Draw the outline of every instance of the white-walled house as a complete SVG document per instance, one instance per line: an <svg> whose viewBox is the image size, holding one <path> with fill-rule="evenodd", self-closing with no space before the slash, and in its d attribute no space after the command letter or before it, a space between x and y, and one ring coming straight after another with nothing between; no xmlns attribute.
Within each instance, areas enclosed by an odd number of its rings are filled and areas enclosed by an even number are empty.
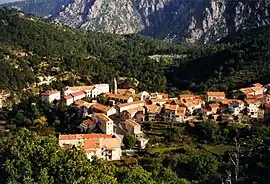
<svg viewBox="0 0 270 184"><path fill-rule="evenodd" d="M142 137L143 132L141 130L141 125L133 120L131 119L129 119L125 121L125 125L124 123L126 129L128 133L134 135L136 139L137 138Z"/></svg>
<svg viewBox="0 0 270 184"><path fill-rule="evenodd" d="M165 113L165 119L169 121L172 121L183 122L185 118L186 108L187 107L179 107L178 105L174 105L166 104L164 105Z"/></svg>
<svg viewBox="0 0 270 184"><path fill-rule="evenodd" d="M64 103L68 106L71 105L74 101L74 99L72 95L65 95L64 97L63 95L63 99Z"/></svg>
<svg viewBox="0 0 270 184"><path fill-rule="evenodd" d="M113 138L112 135L98 134L70 134L68 135L60 135L59 138L59 143L60 147L70 146L74 146L85 151L86 155L89 160L92 160L93 156L97 156L99 158L109 161L116 160L120 160L120 159L122 155L121 144L121 140L118 138Z"/></svg>
<svg viewBox="0 0 270 184"><path fill-rule="evenodd" d="M73 97L74 102L83 98L86 97L86 93L83 91L78 91L80 92L76 92L71 94Z"/></svg>
<svg viewBox="0 0 270 184"><path fill-rule="evenodd" d="M113 126L114 128L114 124L113 122L109 117L102 113L95 113L93 116L93 120L97 123L99 127L104 133L108 135L112 135L114 133Z"/></svg>
<svg viewBox="0 0 270 184"><path fill-rule="evenodd" d="M87 119L85 120L81 123L79 127L81 130L82 131L92 130L96 128L96 122L93 121L89 119Z"/></svg>
<svg viewBox="0 0 270 184"><path fill-rule="evenodd" d="M142 101L135 101L135 102L120 104L116 106L118 109L120 113L126 110L132 109L140 107L142 107L146 104Z"/></svg>
<svg viewBox="0 0 270 184"><path fill-rule="evenodd" d="M50 103L51 103L56 100L57 100L57 101L61 99L61 95L60 91L58 91L52 90L54 91L49 91L41 94L41 98L43 102Z"/></svg>
<svg viewBox="0 0 270 184"><path fill-rule="evenodd" d="M109 91L109 85L107 84L96 84L92 86L80 86L70 87L66 87L63 89L64 93L65 96L70 94L82 91L85 92L86 96L89 97L95 98L99 95L103 93L108 93Z"/></svg>
<svg viewBox="0 0 270 184"><path fill-rule="evenodd" d="M224 99L225 99L225 92L207 92L207 100L208 102L213 101Z"/></svg>
<svg viewBox="0 0 270 184"><path fill-rule="evenodd" d="M116 114L116 108L114 107L105 106L101 104L97 103L96 103L92 105L91 108L93 113L103 113L108 116L110 116Z"/></svg>
<svg viewBox="0 0 270 184"><path fill-rule="evenodd" d="M248 115L252 118L258 118L259 112L259 108L261 104L261 102L260 101L255 99L250 99L252 100L246 100L247 107L247 111Z"/></svg>
<svg viewBox="0 0 270 184"><path fill-rule="evenodd" d="M75 101L80 100L85 97L86 97L86 93L83 91L77 91L79 92L72 93L68 95L64 95L63 97L64 101L65 104L69 106L70 105L75 102Z"/></svg>
<svg viewBox="0 0 270 184"><path fill-rule="evenodd" d="M241 112L242 111L245 109L245 103L243 101L239 100L232 100L231 104L230 102L229 105L229 109L232 113L234 115L239 115Z"/></svg>
<svg viewBox="0 0 270 184"><path fill-rule="evenodd" d="M177 107L177 109L175 113L175 121L180 122L184 122L185 119L186 109L185 107Z"/></svg>

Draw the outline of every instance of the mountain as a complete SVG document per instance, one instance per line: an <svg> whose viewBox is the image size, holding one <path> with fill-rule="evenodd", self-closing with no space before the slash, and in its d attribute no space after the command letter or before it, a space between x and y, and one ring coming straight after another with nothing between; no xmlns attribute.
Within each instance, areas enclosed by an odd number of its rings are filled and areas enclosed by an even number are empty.
<svg viewBox="0 0 270 184"><path fill-rule="evenodd" d="M261 27L242 31L228 36L220 40L218 44L207 47L201 47L191 55L192 57L176 66L171 66L171 69L167 73L166 77L169 84L176 86L182 89L188 89L196 91L217 90L222 90L227 91L241 88L256 82L269 83L270 69L270 26L266 25Z"/></svg>
<svg viewBox="0 0 270 184"><path fill-rule="evenodd" d="M8 4L4 6L17 8L25 12L31 13L43 17L47 17L61 23L77 28L88 30L119 34L128 34L137 33L166 40L171 42L191 44L196 43L212 43L227 35L246 28L257 27L268 24L270 20L269 15L269 5L268 0L192 0L131 0L133 1L119 0L110 1L104 0L26 0Z"/></svg>
<svg viewBox="0 0 270 184"><path fill-rule="evenodd" d="M3 6L10 8L14 8L20 10L24 12L33 14L40 17L48 18L56 14L61 11L62 11L62 9L70 3L72 3L72 0L22 0L18 1L2 5Z"/></svg>
<svg viewBox="0 0 270 184"><path fill-rule="evenodd" d="M101 83L105 82L111 84L114 78L126 77L129 78L136 78L140 83L138 87L142 90L157 91L164 91L166 87L166 79L164 75L164 71L167 65L167 62L157 62L149 57L153 55L172 55L185 53L185 49L181 46L150 38L146 38L138 35L129 35L125 36L91 32L86 33L69 27L60 25L27 15L22 14L14 11L0 8L0 39L0 64L4 70L0 72L0 90L13 91L17 93L22 92L24 88L28 88L33 86L38 76L47 76L51 75L51 68L55 66L59 66L62 72L70 74L70 79L76 76L81 79L86 76L88 84ZM72 85L72 83L62 83L59 81L52 86L56 89L61 89L61 86Z"/></svg>

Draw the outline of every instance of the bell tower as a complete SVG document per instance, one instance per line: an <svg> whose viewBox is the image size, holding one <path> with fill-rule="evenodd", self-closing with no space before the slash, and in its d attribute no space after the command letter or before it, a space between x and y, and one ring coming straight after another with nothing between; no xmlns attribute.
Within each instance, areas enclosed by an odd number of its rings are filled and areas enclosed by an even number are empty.
<svg viewBox="0 0 270 184"><path fill-rule="evenodd" d="M117 81L115 77L114 80L114 94L117 94Z"/></svg>

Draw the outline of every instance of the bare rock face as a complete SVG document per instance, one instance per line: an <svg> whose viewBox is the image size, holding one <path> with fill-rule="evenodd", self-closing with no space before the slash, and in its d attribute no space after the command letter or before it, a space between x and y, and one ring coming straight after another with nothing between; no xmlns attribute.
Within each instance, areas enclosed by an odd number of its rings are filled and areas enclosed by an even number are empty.
<svg viewBox="0 0 270 184"><path fill-rule="evenodd" d="M68 25L86 30L101 31L110 33L121 34L129 34L137 32L143 29L143 24L139 14L136 10L134 6L132 1L128 0L92 0L75 0L64 8L55 18L55 20Z"/></svg>
<svg viewBox="0 0 270 184"><path fill-rule="evenodd" d="M269 14L269 5L266 0L60 0L64 2L59 10L59 2L56 7L55 0L25 0L21 9L27 11L36 4L45 4L52 9L50 12L57 12L53 15L44 15L44 7L42 10L42 16L50 18L67 25L85 30L99 31L104 32L118 34L128 34L137 33L162 39L172 42L190 44L199 43L204 44L214 42L227 35L235 32L240 29L244 29L261 26L269 23L270 19ZM15 6L20 7L21 3L13 3L13 7ZM38 15L38 9L33 12ZM54 6L48 6L54 2Z"/></svg>

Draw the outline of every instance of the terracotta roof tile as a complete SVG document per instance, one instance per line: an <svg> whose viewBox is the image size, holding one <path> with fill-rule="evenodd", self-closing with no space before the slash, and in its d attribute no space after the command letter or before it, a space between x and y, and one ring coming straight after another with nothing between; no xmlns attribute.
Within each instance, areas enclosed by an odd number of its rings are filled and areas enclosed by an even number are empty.
<svg viewBox="0 0 270 184"><path fill-rule="evenodd" d="M85 120L82 122L87 125L91 125L96 124L95 122L89 119Z"/></svg>
<svg viewBox="0 0 270 184"><path fill-rule="evenodd" d="M116 138L108 138L110 139L106 138L108 139L100 139L100 144L102 145L99 145L103 148L110 149L116 148L120 148L121 147L121 143L120 139Z"/></svg>
<svg viewBox="0 0 270 184"><path fill-rule="evenodd" d="M141 111L144 111L144 107L140 106L140 107L129 109L126 111L131 114Z"/></svg>
<svg viewBox="0 0 270 184"><path fill-rule="evenodd" d="M109 117L102 113L95 113L94 116L94 118L98 118L105 121L111 121L111 119Z"/></svg>
<svg viewBox="0 0 270 184"><path fill-rule="evenodd" d="M70 95L66 95L64 96L63 97L63 98L68 99L72 99L74 97Z"/></svg>
<svg viewBox="0 0 270 184"><path fill-rule="evenodd" d="M110 107L102 105L103 104L95 103L97 104L93 104L92 107L94 109L104 113L108 112L110 109Z"/></svg>
<svg viewBox="0 0 270 184"><path fill-rule="evenodd" d="M263 85L259 83L258 83L251 84L255 87L262 87Z"/></svg>
<svg viewBox="0 0 270 184"><path fill-rule="evenodd" d="M53 91L48 91L44 93L42 93L43 96L47 96L59 93L59 91L51 90Z"/></svg>
<svg viewBox="0 0 270 184"><path fill-rule="evenodd" d="M214 96L221 97L225 97L225 92L207 92L207 96Z"/></svg>
<svg viewBox="0 0 270 184"><path fill-rule="evenodd" d="M152 103L167 103L168 101L169 100L163 99L151 99Z"/></svg>
<svg viewBox="0 0 270 184"><path fill-rule="evenodd" d="M178 106L176 105L165 104L164 106L166 110L176 111Z"/></svg>
<svg viewBox="0 0 270 184"><path fill-rule="evenodd" d="M128 126L126 125L134 127L136 126L140 126L138 123L131 119L129 119L125 121L125 125Z"/></svg>
<svg viewBox="0 0 270 184"><path fill-rule="evenodd" d="M239 90L246 94L251 93L253 93L255 91L251 88L242 88Z"/></svg>
<svg viewBox="0 0 270 184"><path fill-rule="evenodd" d="M144 102L142 101L136 101L134 102L127 103L121 104L120 103L119 107L124 107L137 104L138 105L144 106Z"/></svg>
<svg viewBox="0 0 270 184"><path fill-rule="evenodd" d="M104 96L106 98L118 99L123 100L128 100L129 98L133 98L131 96L127 96L116 94L109 93L105 93Z"/></svg>
<svg viewBox="0 0 270 184"><path fill-rule="evenodd" d="M69 94L72 95L74 97L78 96L85 95L85 92L84 91L80 91L78 92L73 93Z"/></svg>
<svg viewBox="0 0 270 184"><path fill-rule="evenodd" d="M111 135L101 134L67 134L63 135L59 135L59 140L69 140L84 139L100 138L112 138L112 136Z"/></svg>
<svg viewBox="0 0 270 184"><path fill-rule="evenodd" d="M96 87L92 86L80 86L70 87L68 86L64 88L64 91L68 90L75 91L85 91L92 90Z"/></svg>
<svg viewBox="0 0 270 184"><path fill-rule="evenodd" d="M152 105L145 105L146 108L149 112L156 113L160 108L161 107L155 104L150 104Z"/></svg>
<svg viewBox="0 0 270 184"><path fill-rule="evenodd" d="M179 116L184 116L186 111L186 108L184 107L178 107L176 111L176 115Z"/></svg>
<svg viewBox="0 0 270 184"><path fill-rule="evenodd" d="M209 107L212 109L221 107L220 106L220 104L216 103L214 104L209 104Z"/></svg>

